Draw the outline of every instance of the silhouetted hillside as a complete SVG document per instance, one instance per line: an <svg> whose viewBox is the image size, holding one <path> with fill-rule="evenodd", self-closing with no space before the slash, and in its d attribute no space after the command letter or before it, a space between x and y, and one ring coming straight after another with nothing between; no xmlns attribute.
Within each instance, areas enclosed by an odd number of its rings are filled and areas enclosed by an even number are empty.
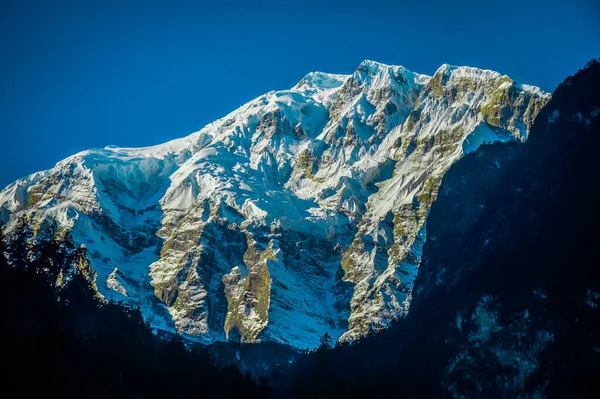
<svg viewBox="0 0 600 399"><path fill-rule="evenodd" d="M364 392L380 395L419 397L513 397L517 396L596 397L600 390L600 341L598 328L600 324L599 213L597 205L600 201L598 151L600 145L600 63L594 61L556 88L551 101L536 119L528 142L523 145L486 146L456 163L446 175L427 223L427 238L409 316L389 330L363 340L355 346L337 348L323 356L315 355L304 358L298 368L300 377L287 388L298 397L334 395L342 389L350 396Z"/></svg>
<svg viewBox="0 0 600 399"><path fill-rule="evenodd" d="M241 397L270 397L270 390L265 387L258 387L249 376L244 377L237 368L217 369L207 355L197 351L190 351L177 339L167 342L156 338L144 323L138 310L99 300L89 281L94 278L86 271L85 248L74 249L70 236L51 227L49 233L38 233L37 243L32 245L30 228L23 219L19 232L8 240L6 250L14 267L8 265L4 257L0 255L0 302L2 306L2 347L3 377L2 392L21 397L51 396L56 397L166 397L178 396Z"/></svg>

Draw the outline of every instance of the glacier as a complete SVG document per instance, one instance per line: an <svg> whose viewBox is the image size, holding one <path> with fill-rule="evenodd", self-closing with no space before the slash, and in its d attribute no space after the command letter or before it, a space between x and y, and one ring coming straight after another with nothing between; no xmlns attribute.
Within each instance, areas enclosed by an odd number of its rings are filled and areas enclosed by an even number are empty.
<svg viewBox="0 0 600 399"><path fill-rule="evenodd" d="M455 161L485 144L510 141L524 142L535 117L551 97L537 87L521 84L494 71L444 64L430 77L404 68L366 60L349 76L312 71L291 89L266 93L189 136L155 146L140 148L109 147L84 151L62 160L54 168L19 179L0 192L0 215L8 235L21 214L27 217L36 233L51 219L71 231L76 241L87 246L98 292L104 297L141 307L144 318L156 329L180 333L188 339L204 343L228 340L247 342L269 341L301 348L314 348L325 331L339 341L353 341L385 327L408 312L426 235L426 219L445 173Z"/></svg>

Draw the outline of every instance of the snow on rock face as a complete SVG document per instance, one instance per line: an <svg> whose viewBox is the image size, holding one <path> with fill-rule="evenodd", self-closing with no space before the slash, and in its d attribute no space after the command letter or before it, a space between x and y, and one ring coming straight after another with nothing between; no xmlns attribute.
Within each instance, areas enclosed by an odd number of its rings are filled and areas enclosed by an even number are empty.
<svg viewBox="0 0 600 399"><path fill-rule="evenodd" d="M496 72L444 65L431 78L402 68L364 60L351 76L312 72L290 90L268 92L190 136L153 147L139 148L110 147L85 151L59 162L54 168L17 181L0 192L0 216L11 230L17 215L26 213L37 226L46 218L53 218L72 230L75 238L89 247L92 265L98 274L97 287L105 297L114 297L141 306L144 316L157 328L176 331L201 342L232 339L248 342L267 340L304 348L315 347L324 332L342 340L354 340L403 316L408 310L425 238L425 221L444 174L457 159L485 143L525 140L534 117L550 97L535 87L521 85Z"/></svg>
<svg viewBox="0 0 600 399"><path fill-rule="evenodd" d="M349 329L341 338L345 340L352 340L363 336L372 330L386 327L390 321L408 312L413 284L417 274L425 237L425 220L437 193L442 178L451 165L466 153L474 151L480 144L508 141L524 141L534 117L550 97L534 89L522 89L509 78L495 72L466 67L443 65L419 92L409 113L402 123L391 128L374 152L373 159L393 159L394 165L391 175L376 183L377 191L369 196L355 237L343 256L342 263L345 273L344 280L354 283Z"/></svg>

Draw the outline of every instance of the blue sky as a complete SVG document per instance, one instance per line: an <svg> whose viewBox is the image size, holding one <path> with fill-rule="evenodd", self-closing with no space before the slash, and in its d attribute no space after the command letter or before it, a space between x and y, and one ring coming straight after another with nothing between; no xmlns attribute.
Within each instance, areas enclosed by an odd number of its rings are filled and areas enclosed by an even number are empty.
<svg viewBox="0 0 600 399"><path fill-rule="evenodd" d="M417 72L431 74L442 64L469 65L500 71L521 82L538 85L549 91L592 58L600 56L600 9L594 0L550 1L411 1L254 1L113 1L7 0L0 2L0 130L0 187L37 170L47 169L66 156L90 147L151 145L187 135L266 91L291 87L307 73L316 70L337 73L351 73L364 58L404 66Z"/></svg>

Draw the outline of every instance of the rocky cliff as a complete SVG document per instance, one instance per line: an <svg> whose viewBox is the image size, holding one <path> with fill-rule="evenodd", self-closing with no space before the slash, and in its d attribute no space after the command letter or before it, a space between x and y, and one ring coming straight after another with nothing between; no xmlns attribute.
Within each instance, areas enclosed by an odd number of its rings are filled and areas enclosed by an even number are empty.
<svg viewBox="0 0 600 399"><path fill-rule="evenodd" d="M205 344L216 340L269 341L300 347L315 347L323 332L343 341L351 341L385 327L408 312L425 241L435 240L425 229L430 208L438 196L442 179L453 163L487 143L525 141L534 118L551 97L533 86L524 85L493 71L443 65L432 77L412 72L402 67L364 61L351 76L312 72L290 90L268 92L190 136L152 147L92 149L73 155L50 169L19 180L0 191L0 214L9 234L19 214L27 216L36 231L50 218L71 230L76 240L89 248L98 290L104 296L140 306L146 319L157 329L175 331Z"/></svg>

